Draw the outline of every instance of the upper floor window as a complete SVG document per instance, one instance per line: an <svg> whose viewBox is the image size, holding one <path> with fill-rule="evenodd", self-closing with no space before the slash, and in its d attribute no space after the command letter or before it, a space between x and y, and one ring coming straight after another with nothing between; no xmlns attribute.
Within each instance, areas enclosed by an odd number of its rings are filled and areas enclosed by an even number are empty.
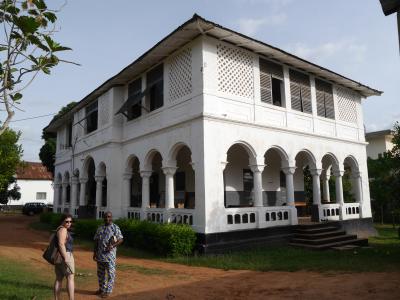
<svg viewBox="0 0 400 300"><path fill-rule="evenodd" d="M86 114L86 133L89 133L94 131L97 130L98 126L98 103L96 100L95 102L87 106L85 110Z"/></svg>
<svg viewBox="0 0 400 300"><path fill-rule="evenodd" d="M67 125L67 134L66 143L66 147L71 147L72 145L72 129L73 125L72 122Z"/></svg>
<svg viewBox="0 0 400 300"><path fill-rule="evenodd" d="M291 102L292 109L295 110L307 113L312 113L311 98L311 89L309 76L300 72L293 70L289 70L290 80Z"/></svg>
<svg viewBox="0 0 400 300"><path fill-rule="evenodd" d="M146 81L147 89L146 87L147 95L146 99L148 110L152 111L163 106L163 63L147 73L146 77Z"/></svg>
<svg viewBox="0 0 400 300"><path fill-rule="evenodd" d="M37 192L36 195L36 200L46 200L46 192Z"/></svg>
<svg viewBox="0 0 400 300"><path fill-rule="evenodd" d="M283 69L281 65L265 60L260 58L259 62L260 66L260 83L261 101L267 103L272 104L278 106L283 106L284 85L283 78Z"/></svg>
<svg viewBox="0 0 400 300"><path fill-rule="evenodd" d="M141 110L142 108L141 101L139 101L143 98L139 95L142 91L142 79L140 78L128 84L128 99L136 99L136 97L140 97L137 101L133 101L133 105L132 103L128 108L127 106L127 119L130 120L140 117L142 112Z"/></svg>
<svg viewBox="0 0 400 300"><path fill-rule="evenodd" d="M332 86L331 84L318 79L317 78L315 82L316 86L316 91L317 111L317 115L319 116L328 118L333 119L335 118L334 107L333 97Z"/></svg>

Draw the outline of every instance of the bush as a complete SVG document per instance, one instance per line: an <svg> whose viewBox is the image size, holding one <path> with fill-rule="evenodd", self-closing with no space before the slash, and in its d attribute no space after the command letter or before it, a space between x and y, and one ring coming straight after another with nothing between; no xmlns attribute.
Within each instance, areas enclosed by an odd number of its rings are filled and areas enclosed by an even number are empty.
<svg viewBox="0 0 400 300"><path fill-rule="evenodd" d="M73 226L73 231L77 237L79 237L85 239L93 240L93 238L95 234L98 227L99 226L103 223L102 220L88 219L78 219L80 220L76 220Z"/></svg>
<svg viewBox="0 0 400 300"><path fill-rule="evenodd" d="M40 222L48 224L55 228L59 226L61 221L62 214L58 213L48 212L44 212L40 214Z"/></svg>
<svg viewBox="0 0 400 300"><path fill-rule="evenodd" d="M159 224L143 221L124 219L120 219L115 222L120 228L124 236L125 242L128 246L153 252L154 253L167 256L173 256L190 255L194 248L196 240L196 234L190 226L178 224Z"/></svg>

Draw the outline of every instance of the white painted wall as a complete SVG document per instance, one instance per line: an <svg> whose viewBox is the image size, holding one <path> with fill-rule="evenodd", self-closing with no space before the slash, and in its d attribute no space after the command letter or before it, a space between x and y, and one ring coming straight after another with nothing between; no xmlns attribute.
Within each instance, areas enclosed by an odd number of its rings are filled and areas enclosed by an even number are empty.
<svg viewBox="0 0 400 300"><path fill-rule="evenodd" d="M54 193L51 180L17 180L17 184L20 188L21 198L20 200L15 200L9 201L9 205L23 205L28 202L40 202L48 204L53 204L53 199ZM46 192L46 200L39 200L35 197L37 192Z"/></svg>
<svg viewBox="0 0 400 300"><path fill-rule="evenodd" d="M368 139L367 152L367 156L373 159L377 159L379 155L392 149L393 147L392 138L393 137L385 135L381 135L383 136L380 136Z"/></svg>

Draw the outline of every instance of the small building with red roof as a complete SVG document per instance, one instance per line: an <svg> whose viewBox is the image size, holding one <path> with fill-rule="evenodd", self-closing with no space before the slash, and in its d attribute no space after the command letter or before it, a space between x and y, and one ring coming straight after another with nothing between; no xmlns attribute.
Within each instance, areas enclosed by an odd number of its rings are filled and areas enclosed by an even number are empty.
<svg viewBox="0 0 400 300"><path fill-rule="evenodd" d="M18 168L16 172L17 184L20 188L21 198L18 200L10 200L9 205L23 205L28 202L40 202L48 204L53 204L53 188L52 186L53 176L51 172L47 171L46 167L40 162L24 162L22 166Z"/></svg>

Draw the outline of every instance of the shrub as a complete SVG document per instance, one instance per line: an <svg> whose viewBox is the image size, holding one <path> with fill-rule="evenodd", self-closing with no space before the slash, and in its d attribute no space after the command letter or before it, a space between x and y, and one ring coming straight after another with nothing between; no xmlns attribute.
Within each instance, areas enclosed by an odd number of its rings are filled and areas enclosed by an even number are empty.
<svg viewBox="0 0 400 300"><path fill-rule="evenodd" d="M171 256L190 255L194 248L196 240L196 234L190 226L178 224L159 224L143 221L124 219L120 219L115 222L120 228L124 236L125 242L128 246L153 252L154 253L167 256Z"/></svg>
<svg viewBox="0 0 400 300"><path fill-rule="evenodd" d="M103 223L102 220L88 219L79 219L77 220L76 220L73 226L73 231L77 237L79 237L85 239L93 240L93 238L95 234L98 227L99 226Z"/></svg>
<svg viewBox="0 0 400 300"><path fill-rule="evenodd" d="M58 213L48 212L44 212L40 214L40 220L43 224L44 223L51 225L53 227L57 227L60 225L62 214Z"/></svg>

